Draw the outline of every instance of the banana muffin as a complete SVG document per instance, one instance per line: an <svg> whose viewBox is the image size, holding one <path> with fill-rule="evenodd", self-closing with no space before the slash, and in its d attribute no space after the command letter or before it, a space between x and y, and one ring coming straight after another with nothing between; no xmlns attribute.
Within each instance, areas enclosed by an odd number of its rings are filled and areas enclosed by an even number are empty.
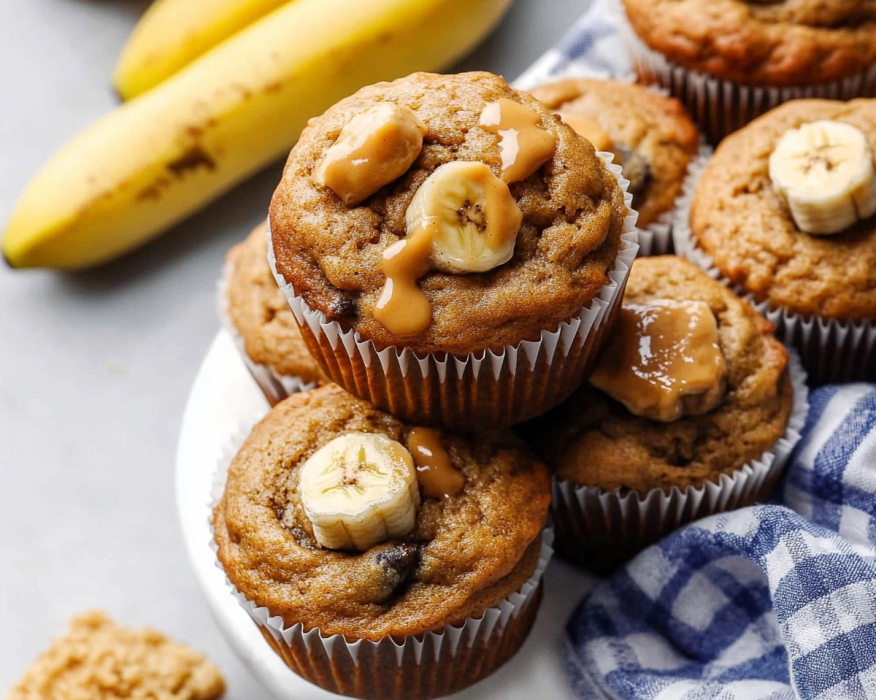
<svg viewBox="0 0 876 700"><path fill-rule="evenodd" d="M275 628L265 623L265 615L253 615L268 642L295 672L333 692L385 698L428 697L458 691L492 672L514 653L526 637L539 603L538 582L546 562L541 533L550 504L550 477L546 467L510 432L485 432L475 438L407 424L331 385L289 397L258 424L230 465L224 494L215 509L213 525L219 560L239 595L277 621ZM453 650L441 643L455 635L429 634L464 625L473 636L472 646ZM495 618L485 612L501 604L506 613L493 630L479 621ZM361 639L378 643L359 647L356 664L345 646Z"/></svg>
<svg viewBox="0 0 876 700"><path fill-rule="evenodd" d="M568 79L534 88L530 93L557 113L569 125L592 142L597 149L613 152L626 178L630 180L629 192L633 194L632 206L638 213L638 226L646 229L670 212L681 191L690 161L697 155L699 144L697 129L678 100L660 95L642 86L610 80ZM653 253L665 253L671 242L667 228L661 245Z"/></svg>
<svg viewBox="0 0 876 700"><path fill-rule="evenodd" d="M781 339L800 348L807 368L817 381L875 378L873 348L876 307L876 179L873 154L876 149L876 100L834 101L802 99L777 108L726 140L709 163L697 185L688 221L680 222L678 248L704 266L711 266L778 324Z"/></svg>
<svg viewBox="0 0 876 700"><path fill-rule="evenodd" d="M267 259L266 224L261 224L242 242L229 250L225 277L222 284L221 301L223 320L231 333L250 371L272 405L296 391L311 388L328 380L309 352L290 308L272 275Z"/></svg>
<svg viewBox="0 0 876 700"><path fill-rule="evenodd" d="M288 283L286 293L297 314L311 321L301 326L311 351L334 381L380 407L413 420L460 426L509 424L543 411L563 398L580 379L611 313L597 299L612 303L624 281L635 235L617 170L608 168L592 146L530 95L514 90L502 78L488 73L441 75L418 73L396 81L366 87L311 121L291 153L269 211L275 269ZM526 342L542 344L518 356L517 349ZM488 353L493 372L478 371ZM558 345L546 336L560 332L567 339ZM457 360L456 372L447 372L448 354ZM380 363L372 361L373 353L382 351ZM586 310L596 314L591 326ZM537 383L544 391L529 391Z"/></svg>
<svg viewBox="0 0 876 700"><path fill-rule="evenodd" d="M684 101L714 142L781 102L800 97L826 97L846 99L876 96L876 4L869 0L622 0L632 31L629 36L636 70L644 82L659 82Z"/></svg>
<svg viewBox="0 0 876 700"><path fill-rule="evenodd" d="M673 255L639 259L633 267L616 333L605 348L589 381L571 399L536 422L527 434L557 476L554 513L560 552L577 562L599 570L607 570L687 521L724 509L738 507L767 496L789 451L786 436L795 402L786 349L773 336L771 324L724 286L688 262ZM658 512L657 503L671 495L677 519ZM773 454L761 472L742 469L767 454ZM711 481L700 504L689 496ZM625 518L618 518L620 499L628 502ZM774 452L781 441L782 457Z"/></svg>

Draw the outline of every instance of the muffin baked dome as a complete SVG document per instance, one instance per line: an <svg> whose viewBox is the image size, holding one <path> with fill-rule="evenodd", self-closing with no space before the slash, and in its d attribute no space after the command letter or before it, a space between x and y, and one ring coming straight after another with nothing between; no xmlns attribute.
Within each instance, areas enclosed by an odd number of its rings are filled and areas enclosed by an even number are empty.
<svg viewBox="0 0 876 700"><path fill-rule="evenodd" d="M860 73L876 62L876 5L866 0L786 0L775 2L752 0L623 0L629 20L639 37L652 49L690 70L709 73L721 79L750 85L781 86L808 85L838 80Z"/></svg>
<svg viewBox="0 0 876 700"><path fill-rule="evenodd" d="M585 385L570 400L540 421L537 442L539 449L560 478L578 484L611 489L629 489L644 493L654 489L685 488L737 469L768 452L785 433L793 405L793 392L787 371L788 351L772 336L772 326L730 290L687 261L673 256L639 259L633 267L624 300L625 304L645 304L664 299L704 302L715 316L720 349L726 361L726 392L718 407L701 415L687 415L668 423L634 415L624 406L590 385Z"/></svg>
<svg viewBox="0 0 876 700"><path fill-rule="evenodd" d="M629 190L633 195L633 207L639 214L637 225L646 227L672 208L676 198L680 195L689 164L698 152L700 135L681 103L640 85L609 80L569 79L531 89L529 93L560 115L574 128L577 121L585 119L601 132L603 143L595 143L597 147L615 152L630 183Z"/></svg>
<svg viewBox="0 0 876 700"><path fill-rule="evenodd" d="M284 175L271 203L270 220L277 269L308 305L381 347L407 346L417 351L463 353L537 339L545 328L552 330L586 306L606 283L620 247L626 209L620 186L589 143L552 115L542 104L488 72L445 76L419 73L397 81L368 86L312 121L289 156ZM509 184L510 192L523 215L512 259L484 273L453 274L431 270L417 282L433 308L431 324L421 335L401 337L388 331L373 315L386 278L381 265L383 252L406 235L405 213L418 189L438 167L456 161L484 162L497 177L502 173L502 153L497 136L479 124L484 106L503 98L525 106L538 116L538 127L555 138L555 154L527 179ZM357 206L348 207L331 189L315 184L311 176L348 121L369 108L386 101L412 109L426 127L422 150L408 171Z"/></svg>
<svg viewBox="0 0 876 700"><path fill-rule="evenodd" d="M230 580L247 599L283 618L287 627L300 623L307 629L319 628L321 635L342 634L350 638L377 640L388 635L414 635L476 616L518 590L534 572L539 560L540 534L550 502L550 478L546 467L508 431L493 431L470 437L445 433L440 437L453 465L466 479L461 491L451 499L423 498L412 534L356 553L323 549L318 544L302 503L299 467L318 450L337 437L352 433L376 433L401 442L409 442L411 427L332 385L293 396L275 407L254 430L231 465L225 492L214 513L214 530L219 558Z"/></svg>
<svg viewBox="0 0 876 700"><path fill-rule="evenodd" d="M876 100L863 99L846 102L819 100L801 100L788 103L770 112L726 139L718 149L699 182L690 215L690 227L694 243L712 257L715 265L726 278L753 295L756 299L798 314L814 314L825 318L846 320L873 319L876 315L876 225L872 217L860 221L845 231L831 236L810 235L799 230L771 180L769 168L770 157L785 133L802 125L823 120L833 120L854 126L865 136L871 151L876 152Z"/></svg>
<svg viewBox="0 0 876 700"><path fill-rule="evenodd" d="M228 321L243 344L245 353L251 362L264 366L279 377L296 377L306 383L324 382L328 381L308 351L291 309L273 277L267 259L266 228L264 224L255 229L247 238L229 251L227 281L225 285L223 304Z"/></svg>

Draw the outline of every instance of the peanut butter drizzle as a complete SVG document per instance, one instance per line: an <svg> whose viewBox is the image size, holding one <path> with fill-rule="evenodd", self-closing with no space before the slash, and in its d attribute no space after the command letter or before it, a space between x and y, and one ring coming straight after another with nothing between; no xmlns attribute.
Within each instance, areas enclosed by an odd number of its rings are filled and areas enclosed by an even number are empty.
<svg viewBox="0 0 876 700"><path fill-rule="evenodd" d="M422 150L423 137L427 132L427 128L411 109L389 102L384 101L354 116L344 127L334 145L329 148L324 158L313 172L313 182L332 189L348 207L360 203L380 189L405 173Z"/></svg>
<svg viewBox="0 0 876 700"><path fill-rule="evenodd" d="M480 125L501 138L500 144L503 166L503 180L508 183L526 179L554 155L556 148L556 140L553 134L537 126L541 117L530 108L507 98L501 98L497 101L487 104L482 111L480 118Z"/></svg>
<svg viewBox="0 0 876 700"><path fill-rule="evenodd" d="M574 131L585 138L593 144L597 151L609 151L614 152L614 144L610 136L602 128L595 118L588 116L561 111L557 113L567 125L571 127ZM615 162L619 163L620 161L616 159Z"/></svg>
<svg viewBox="0 0 876 700"><path fill-rule="evenodd" d="M661 421L673 421L685 415L700 415L718 406L723 398L727 371L725 359L719 345L717 321L706 303L692 301L657 300L646 305L623 305L612 341L603 353L590 379L591 383L625 405L633 414Z"/></svg>
<svg viewBox="0 0 876 700"><path fill-rule="evenodd" d="M416 336L425 331L431 322L432 311L430 302L416 282L433 268L433 246L441 234L439 220L432 215L418 228L384 250L382 264L386 282L375 306L374 317L396 336ZM472 162L465 177L484 186L484 206L477 214L479 235L484 235L488 246L499 251L518 233L522 220L522 215L504 183L493 175L488 166L478 162ZM462 206L456 213L462 220L461 226L475 214Z"/></svg>
<svg viewBox="0 0 876 700"><path fill-rule="evenodd" d="M453 468L449 455L444 448L438 431L429 428L417 427L411 430L408 437L408 446L415 463L418 480L424 496L428 498L439 498L447 500L456 496L462 491L466 479L461 472Z"/></svg>
<svg viewBox="0 0 876 700"><path fill-rule="evenodd" d="M384 249L382 265L386 281L374 311L374 317L396 336L412 336L421 334L430 325L432 312L431 304L417 284L417 280L428 272L431 266L431 256L432 244L438 224L433 218L411 234Z"/></svg>

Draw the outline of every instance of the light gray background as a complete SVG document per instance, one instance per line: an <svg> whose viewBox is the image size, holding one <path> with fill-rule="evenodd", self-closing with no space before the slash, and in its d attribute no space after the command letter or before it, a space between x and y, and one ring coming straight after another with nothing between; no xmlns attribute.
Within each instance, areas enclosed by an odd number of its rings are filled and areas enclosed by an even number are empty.
<svg viewBox="0 0 876 700"><path fill-rule="evenodd" d="M0 264L0 696L77 612L101 606L122 622L154 626L203 650L220 665L231 685L228 697L238 700L262 700L268 697L233 655L215 627L190 574L178 531L172 477L175 446L186 395L205 351L218 328L214 296L215 282L226 251L262 219L281 170L277 164L143 249L98 270L74 275L40 271L12 272ZM0 222L6 222L16 199L31 177L67 140L116 104L108 81L120 48L147 2L143 0L0 0ZM513 79L561 36L588 5L588 0L518 0L500 28L458 69L487 69Z"/></svg>

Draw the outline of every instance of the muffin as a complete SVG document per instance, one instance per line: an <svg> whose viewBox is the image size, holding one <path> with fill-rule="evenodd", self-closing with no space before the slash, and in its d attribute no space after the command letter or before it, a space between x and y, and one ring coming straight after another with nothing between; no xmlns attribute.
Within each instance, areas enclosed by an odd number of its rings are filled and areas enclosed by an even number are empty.
<svg viewBox="0 0 876 700"><path fill-rule="evenodd" d="M571 399L527 428L527 436L555 473L553 516L557 535L557 551L572 561L599 572L608 571L683 524L720 511L745 506L768 496L796 440L806 414L805 375L772 333L772 325L729 290L690 263L671 255L636 260L629 280L616 333L605 348L589 381Z"/></svg>
<svg viewBox="0 0 876 700"><path fill-rule="evenodd" d="M675 234L677 250L725 281L753 303L759 311L776 324L779 338L800 350L803 361L814 382L876 379L876 329L876 219L876 179L873 172L873 153L876 148L876 100L835 101L801 100L778 107L726 140L704 170L693 174L688 187L694 194L689 213L681 208Z"/></svg>
<svg viewBox="0 0 876 700"><path fill-rule="evenodd" d="M689 166L699 150L699 136L696 127L678 101L661 95L643 86L610 80L568 79L534 88L530 93L554 111L569 125L591 141L598 150L615 153L615 162L622 166L624 175L630 182L627 190L633 195L632 206L638 214L640 255L664 254L671 251L670 214L679 195Z"/></svg>
<svg viewBox="0 0 876 700"><path fill-rule="evenodd" d="M682 100L713 144L767 111L790 99L807 98L847 99L876 96L876 6L868 0L786 0L780 3L760 0L621 0L627 14L622 31L632 55L634 68L643 82L660 84Z"/></svg>
<svg viewBox="0 0 876 700"><path fill-rule="evenodd" d="M636 248L635 216L629 213L617 166L608 167L587 142L530 95L511 89L503 79L488 73L445 75L418 73L396 81L366 87L310 122L292 151L270 207L273 268L296 315L310 351L333 381L382 409L412 421L470 430L512 424L541 413L563 400L585 376L621 292Z"/></svg>
<svg viewBox="0 0 876 700"><path fill-rule="evenodd" d="M459 691L493 672L516 652L528 634L540 602L540 578L550 556L549 535L541 533L551 503L549 471L514 435L498 429L473 437L409 425L331 385L293 395L279 404L257 425L230 465L223 496L214 510L213 526L218 558L242 605L247 609L270 645L298 675L332 692L364 698L428 698Z"/></svg>
<svg viewBox="0 0 876 700"><path fill-rule="evenodd" d="M234 339L247 367L272 406L294 392L312 388L328 380L309 352L290 308L272 275L267 259L266 224L261 224L246 239L229 251L226 268L220 287L220 312L225 326Z"/></svg>

